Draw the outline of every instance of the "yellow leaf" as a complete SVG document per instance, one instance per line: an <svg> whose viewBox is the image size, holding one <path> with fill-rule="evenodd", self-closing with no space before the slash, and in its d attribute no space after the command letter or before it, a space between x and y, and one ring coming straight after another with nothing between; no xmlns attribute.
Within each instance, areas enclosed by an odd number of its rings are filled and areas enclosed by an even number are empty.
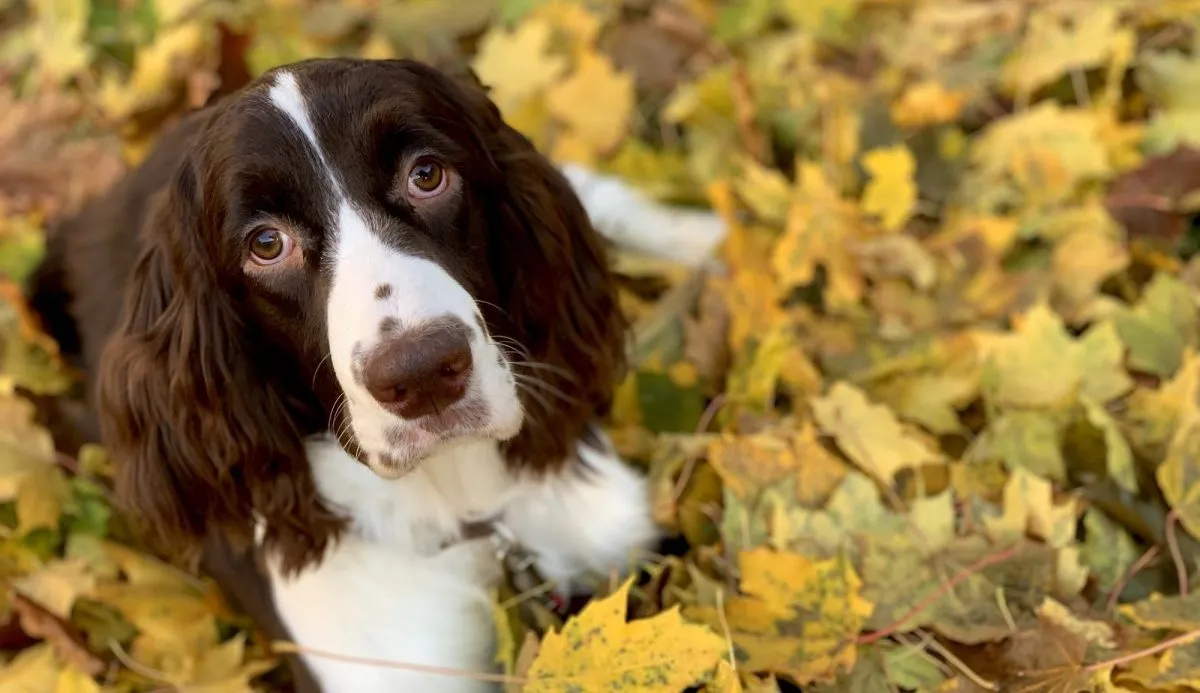
<svg viewBox="0 0 1200 693"><path fill-rule="evenodd" d="M826 299L835 309L858 305L864 290L864 282L857 260L851 252L851 244L858 239L862 225L857 208L839 195L818 165L808 162L800 162L797 194L789 211L784 233L774 248L771 266L783 289L791 289L808 285L815 281L817 268L824 265L827 278Z"/></svg>
<svg viewBox="0 0 1200 693"><path fill-rule="evenodd" d="M526 677L525 693L551 693L573 688L590 691L635 691L673 693L698 682L713 670L726 648L721 638L705 627L684 622L677 608L650 618L626 622L628 592L633 581L627 581L610 596L592 602L565 624L561 631L548 633Z"/></svg>
<svg viewBox="0 0 1200 693"><path fill-rule="evenodd" d="M1053 490L1050 482L1019 467L1014 469L1003 493L1003 515L984 519L988 535L997 541L1013 542L1019 539L1028 532L1055 548L1063 548L1074 541L1077 516L1077 501L1073 497L1058 505L1053 503Z"/></svg>
<svg viewBox="0 0 1200 693"><path fill-rule="evenodd" d="M967 95L965 91L948 89L938 81L924 81L909 86L891 107L891 115L894 122L901 127L917 127L954 121L959 115L965 103Z"/></svg>
<svg viewBox="0 0 1200 693"><path fill-rule="evenodd" d="M707 686L706 691L713 693L743 693L743 688L738 674L735 668L726 660L722 660L718 664L717 670L712 682Z"/></svg>
<svg viewBox="0 0 1200 693"><path fill-rule="evenodd" d="M542 19L530 18L512 31L496 26L484 35L472 64L474 71L482 83L489 88L490 96L506 116L526 99L540 92L555 82L567 68L567 58L549 53L549 47L552 29L549 23Z"/></svg>
<svg viewBox="0 0 1200 693"><path fill-rule="evenodd" d="M0 689L7 693L49 693L54 691L58 677L58 663L51 645L44 643L40 643L18 653L13 659L0 668Z"/></svg>
<svg viewBox="0 0 1200 693"><path fill-rule="evenodd" d="M579 56L576 69L569 77L550 88L547 93L547 105L552 115L564 122L576 135L589 144L595 153L608 153L618 145L627 131L634 104L634 89L633 76L616 70L609 58L594 52L587 52Z"/></svg>
<svg viewBox="0 0 1200 693"><path fill-rule="evenodd" d="M101 688L92 678L73 667L67 667L60 671L53 689L53 693L101 693Z"/></svg>
<svg viewBox="0 0 1200 693"><path fill-rule="evenodd" d="M1105 403L1129 390L1133 386L1123 364L1124 348L1112 325L1107 323L1093 327L1078 341L1071 339L1060 318L1043 303L1039 303L1023 316L1014 333L991 336L979 335L980 345L986 355L984 373L985 393L995 404L1005 407L1056 408L1073 401L1080 395L1088 396L1098 403Z"/></svg>
<svg viewBox="0 0 1200 693"><path fill-rule="evenodd" d="M214 35L210 26L196 22L188 22L160 31L151 45L143 48L135 54L133 72L125 83L110 74L101 83L97 102L111 119L119 121L138 113L164 104L174 97L173 86L179 84L199 63L203 54L211 47Z"/></svg>
<svg viewBox="0 0 1200 693"><path fill-rule="evenodd" d="M1129 256L1124 244L1113 236L1088 229L1082 229L1067 236L1055 245L1052 261L1056 287L1069 308L1082 309L1095 298L1103 281L1125 268L1129 262Z"/></svg>
<svg viewBox="0 0 1200 693"><path fill-rule="evenodd" d="M21 486L29 475L53 466L55 457L54 442L49 432L34 423L34 407L29 401L17 397L0 394L0 421L4 421L6 425L0 427L0 502L7 502L17 497Z"/></svg>
<svg viewBox="0 0 1200 693"><path fill-rule="evenodd" d="M65 620L69 618L74 604L78 598L93 596L96 588L96 581L85 560L73 558L53 562L33 573L20 578L13 585L14 589L38 604L54 615Z"/></svg>
<svg viewBox="0 0 1200 693"><path fill-rule="evenodd" d="M743 670L766 671L792 676L801 685L816 681L832 681L839 670L852 669L857 655L852 642L871 613L874 605L860 595L861 581L844 555L826 560L814 560L798 554L757 549L739 554L741 588L748 596L733 597L725 606L725 619L732 632ZM715 607L697 607L690 611L712 625L722 621Z"/></svg>
<svg viewBox="0 0 1200 693"><path fill-rule="evenodd" d="M1033 12L1030 16L1021 46L1006 67L1004 75L1006 85L1020 92L1030 92L1055 81L1074 70L1084 70L1105 64L1114 51L1118 50L1131 30L1118 28L1118 9L1111 6L1082 4L1075 6L1082 10L1072 13L1052 7Z"/></svg>
<svg viewBox="0 0 1200 693"><path fill-rule="evenodd" d="M743 498L750 499L764 489L792 476L797 480L797 492L817 503L816 499L824 499L839 485L847 470L846 466L821 446L811 422L806 424L798 431L780 431L736 436L727 434L710 442L708 446L708 459L720 476L726 489Z"/></svg>
<svg viewBox="0 0 1200 693"><path fill-rule="evenodd" d="M887 407L870 402L864 393L853 385L840 381L834 384L827 395L813 401L812 405L815 418L823 430L834 437L840 449L857 465L885 485L890 485L896 472L902 469L919 467L924 464L937 462L940 456L923 442L904 429L895 416Z"/></svg>
<svg viewBox="0 0 1200 693"><path fill-rule="evenodd" d="M55 466L45 465L29 473L22 481L18 490L16 505L18 524L17 530L19 534L24 535L38 528L57 528L64 504L70 497L69 483L61 470Z"/></svg>
<svg viewBox="0 0 1200 693"><path fill-rule="evenodd" d="M900 144L887 148L873 149L863 155L862 164L872 178L863 192L862 206L864 211L880 216L885 229L895 231L902 227L913 209L917 198L917 188L914 180L915 160L906 146Z"/></svg>
<svg viewBox="0 0 1200 693"><path fill-rule="evenodd" d="M91 60L93 48L86 41L91 3L87 0L33 0L27 4L35 20L29 28L29 40L38 51L37 69L50 81L60 84L82 72Z"/></svg>

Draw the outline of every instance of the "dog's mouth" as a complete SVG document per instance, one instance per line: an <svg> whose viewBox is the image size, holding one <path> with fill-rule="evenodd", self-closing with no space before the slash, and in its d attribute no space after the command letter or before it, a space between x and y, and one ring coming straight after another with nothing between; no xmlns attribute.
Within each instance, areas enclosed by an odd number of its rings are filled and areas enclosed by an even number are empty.
<svg viewBox="0 0 1200 693"><path fill-rule="evenodd" d="M459 441L470 439L507 440L518 434L522 421L497 422L486 403L476 397L452 405L441 411L410 420L395 418L383 425L381 435L366 437L356 434L352 414L345 414L346 421L337 428L339 442L348 453L380 476L387 478L398 478L412 472L424 462Z"/></svg>

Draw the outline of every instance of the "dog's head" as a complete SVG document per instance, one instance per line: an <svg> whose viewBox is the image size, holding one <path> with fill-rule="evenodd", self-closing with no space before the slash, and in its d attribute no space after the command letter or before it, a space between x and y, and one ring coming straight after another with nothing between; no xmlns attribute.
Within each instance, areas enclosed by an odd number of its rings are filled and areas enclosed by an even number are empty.
<svg viewBox="0 0 1200 693"><path fill-rule="evenodd" d="M142 251L128 288L123 322L104 353L99 378L104 439L120 462L119 495L166 541L178 548L194 544L209 529L244 538L256 516L292 568L317 556L338 524L314 496L301 438L328 429L350 454L384 478L404 476L440 449L470 437L499 440L513 463L542 470L561 464L596 412L606 406L621 362L623 326L600 239L566 180L524 137L506 125L482 89L417 62L337 59L308 61L278 68L203 114L175 176L158 195L141 237Z"/></svg>

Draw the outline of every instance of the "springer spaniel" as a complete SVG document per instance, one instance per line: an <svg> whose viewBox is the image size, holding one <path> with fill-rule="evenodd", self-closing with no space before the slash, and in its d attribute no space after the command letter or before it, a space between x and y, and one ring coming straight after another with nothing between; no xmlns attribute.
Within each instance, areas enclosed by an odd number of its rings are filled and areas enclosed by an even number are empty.
<svg viewBox="0 0 1200 693"><path fill-rule="evenodd" d="M213 542L257 551L267 590L243 590L242 602L267 601L285 636L302 646L358 657L474 672L494 670L488 589L501 574L497 551L510 537L566 595L589 573L626 572L634 554L656 541L645 481L620 461L595 421L607 407L624 358L625 332L601 235L685 263L701 261L723 233L716 216L657 206L620 183L579 168L558 169L503 120L482 89L417 62L320 59L275 68L236 94L185 118L136 171L54 233L31 300L67 354L76 354L98 399L100 437L117 461L116 495L164 552L195 559ZM300 671L328 692L483 691L496 685L481 680L304 655Z"/></svg>

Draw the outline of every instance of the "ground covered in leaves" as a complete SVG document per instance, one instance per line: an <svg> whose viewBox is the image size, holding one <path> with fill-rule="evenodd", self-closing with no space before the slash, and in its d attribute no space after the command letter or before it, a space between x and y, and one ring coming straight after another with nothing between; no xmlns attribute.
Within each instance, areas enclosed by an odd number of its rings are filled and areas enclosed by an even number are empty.
<svg viewBox="0 0 1200 693"><path fill-rule="evenodd" d="M274 65L317 54L469 60L509 119L551 156L620 174L662 200L715 207L732 229L718 262L700 273L620 254L626 308L637 323L636 369L620 386L610 427L624 452L653 476L657 519L680 535L680 555L661 559L638 584L614 585L572 622L560 625L513 594L497 594L498 653L513 691L866 691L1186 691L1200 688L1200 359L1198 344L1200 169L1200 3L1192 1L940 0L499 0L0 0L0 626L0 690L14 693L172 690L225 693L277 686L269 645L208 582L140 553L107 498L108 460L92 445L67 455L36 422L34 402L78 386L22 306L21 285L41 252L43 227L112 183L177 116Z"/></svg>

